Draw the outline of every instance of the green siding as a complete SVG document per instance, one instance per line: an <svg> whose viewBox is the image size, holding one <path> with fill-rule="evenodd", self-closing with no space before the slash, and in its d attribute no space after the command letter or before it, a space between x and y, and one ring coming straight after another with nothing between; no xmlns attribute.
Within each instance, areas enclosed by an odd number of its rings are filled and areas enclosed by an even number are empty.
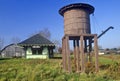
<svg viewBox="0 0 120 81"><path fill-rule="evenodd" d="M28 59L32 58L31 59L37 58L44 59L48 58L48 55L27 55L26 58Z"/></svg>
<svg viewBox="0 0 120 81"><path fill-rule="evenodd" d="M30 47L28 47L26 53L26 55L32 55L32 51Z"/></svg>
<svg viewBox="0 0 120 81"><path fill-rule="evenodd" d="M35 58L44 59L48 58L48 54L49 56L48 52L48 48L47 47L43 48L42 54L37 55L39 54L34 55L36 54L32 54L32 50L31 47L28 47L26 51L26 58L28 59L32 58L30 59L34 58L33 59Z"/></svg>
<svg viewBox="0 0 120 81"><path fill-rule="evenodd" d="M48 49L49 48L45 47L42 52L43 55L48 55Z"/></svg>

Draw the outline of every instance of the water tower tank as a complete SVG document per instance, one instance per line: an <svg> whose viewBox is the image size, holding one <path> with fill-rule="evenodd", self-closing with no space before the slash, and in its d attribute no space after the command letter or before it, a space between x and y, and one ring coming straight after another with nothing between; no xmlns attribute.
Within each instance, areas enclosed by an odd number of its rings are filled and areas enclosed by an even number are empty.
<svg viewBox="0 0 120 81"><path fill-rule="evenodd" d="M79 34L90 34L91 33L90 22L90 13L91 15L94 11L94 7L88 4L80 3L74 3L76 4L72 4L62 7L59 11L59 12L64 18L64 33L66 34L70 34L74 35Z"/></svg>

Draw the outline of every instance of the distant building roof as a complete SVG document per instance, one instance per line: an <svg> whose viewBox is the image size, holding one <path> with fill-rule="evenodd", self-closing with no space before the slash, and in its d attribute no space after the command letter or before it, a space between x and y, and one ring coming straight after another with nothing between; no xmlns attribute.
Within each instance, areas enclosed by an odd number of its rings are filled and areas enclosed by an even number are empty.
<svg viewBox="0 0 120 81"><path fill-rule="evenodd" d="M46 46L55 46L54 43L53 43L46 38L40 35L41 34L37 34L19 43L18 45L27 46L35 45Z"/></svg>

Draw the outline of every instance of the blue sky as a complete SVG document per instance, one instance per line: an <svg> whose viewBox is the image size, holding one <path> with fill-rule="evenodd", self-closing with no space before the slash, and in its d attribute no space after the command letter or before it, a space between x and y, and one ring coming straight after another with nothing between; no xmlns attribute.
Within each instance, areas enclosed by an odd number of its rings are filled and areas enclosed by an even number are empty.
<svg viewBox="0 0 120 81"><path fill-rule="evenodd" d="M91 15L91 25L92 33L95 34L95 33L99 34L104 30L110 26L116 27L115 28L115 29L109 31L99 39L99 45L103 47L104 48L111 48L120 47L120 0L0 0L0 37L3 37L5 41L5 44L9 44L12 38L14 37L18 37L22 40L24 40L29 37L29 35L37 31L47 28L50 30L51 34L51 39L54 39L61 40L62 36L64 35L64 31L63 27L64 25L63 21L63 17L59 15L58 10L62 7L69 4L74 3L87 3L93 5L95 8L94 16Z"/></svg>

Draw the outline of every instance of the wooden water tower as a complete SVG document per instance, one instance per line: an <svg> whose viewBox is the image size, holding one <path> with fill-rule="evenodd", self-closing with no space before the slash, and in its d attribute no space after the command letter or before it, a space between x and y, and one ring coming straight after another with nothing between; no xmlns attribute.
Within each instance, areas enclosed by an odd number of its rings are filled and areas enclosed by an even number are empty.
<svg viewBox="0 0 120 81"><path fill-rule="evenodd" d="M86 60L90 61L91 55L91 53L94 49L95 61L95 68L97 72L99 70L98 65L98 49L97 38L97 34L91 34L90 21L90 13L91 15L94 11L94 7L88 4L81 3L77 3L75 4L71 4L63 7L59 10L60 16L61 14L64 18L64 37L62 39L62 50L63 66L64 70L68 72L72 72L71 59L70 55L69 40L72 40L73 41L74 53L73 52L74 56L74 60L76 71L77 72L84 72L85 70L85 57L87 54L88 59ZM92 50L93 45L94 47Z"/></svg>

